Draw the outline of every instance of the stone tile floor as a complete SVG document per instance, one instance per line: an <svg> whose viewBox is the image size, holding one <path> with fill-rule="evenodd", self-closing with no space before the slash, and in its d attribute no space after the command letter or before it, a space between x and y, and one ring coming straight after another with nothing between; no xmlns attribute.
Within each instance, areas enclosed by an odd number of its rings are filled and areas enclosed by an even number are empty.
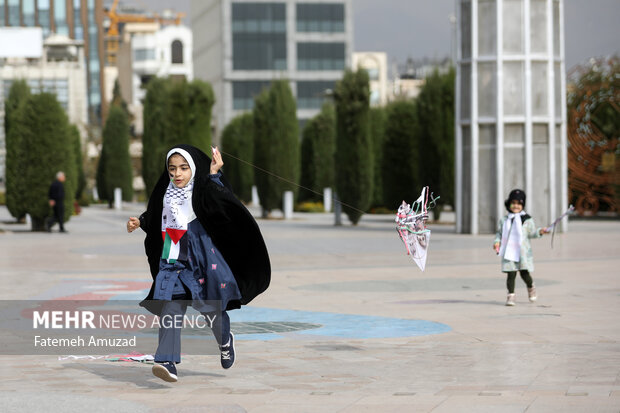
<svg viewBox="0 0 620 413"><path fill-rule="evenodd" d="M364 216L358 227L332 227L333 219L329 214L296 214L292 221L259 220L272 260L272 287L243 310L230 312L233 328L240 333L237 345L238 361L230 371L221 370L217 355L187 354L179 366L179 383L166 383L150 375L150 365L134 362L111 362L104 359L62 359L57 355L0 355L0 406L7 412L64 412L81 410L92 412L451 412L620 412L620 323L616 320L620 309L620 221L572 221L568 234L557 234L553 250L547 237L533 242L539 300L529 304L523 282L517 279L517 307L505 307L505 278L499 271L499 261L491 250L492 236L455 235L451 225L434 225L426 272L420 272L406 255L395 232L391 216ZM53 299L75 295L139 300L150 283L140 233L127 234L124 229L125 219L140 212L141 205L125 204L123 212L92 205L67 224L68 234L30 233L25 225L12 224L5 208L0 206L0 275L5 287L0 293L2 300Z"/></svg>

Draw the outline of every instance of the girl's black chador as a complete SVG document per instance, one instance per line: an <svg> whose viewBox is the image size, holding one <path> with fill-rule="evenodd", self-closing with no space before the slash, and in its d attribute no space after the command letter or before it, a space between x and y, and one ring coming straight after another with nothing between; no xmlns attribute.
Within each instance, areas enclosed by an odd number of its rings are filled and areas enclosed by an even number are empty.
<svg viewBox="0 0 620 413"><path fill-rule="evenodd" d="M189 304L204 315L221 315L212 330L220 347L222 368L231 368L235 358L234 337L230 331L230 321L226 311L245 305L268 287L270 282L270 263L266 247L256 221L245 207L234 195L226 179L218 170L223 164L220 154L214 149L214 161L198 149L189 145L177 145L168 152L165 168L150 197L146 212L139 217L139 226L146 232L145 247L153 283L147 297L139 304L159 317L184 315ZM154 375L168 381L176 381L175 363L180 363L180 328L162 326L159 331L159 344L155 357ZM138 225L137 218L130 218L128 229L131 233ZM214 307L213 300L221 303L221 308ZM176 167L182 172L173 173Z"/></svg>

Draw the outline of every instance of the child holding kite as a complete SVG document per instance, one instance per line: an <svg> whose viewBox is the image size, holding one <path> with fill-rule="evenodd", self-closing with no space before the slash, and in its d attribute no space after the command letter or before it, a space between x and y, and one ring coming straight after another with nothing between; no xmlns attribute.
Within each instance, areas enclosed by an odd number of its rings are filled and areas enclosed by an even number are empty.
<svg viewBox="0 0 620 413"><path fill-rule="evenodd" d="M526 197L525 193L519 189L513 189L504 204L509 213L500 219L493 247L495 251L502 259L502 272L507 273L507 286L508 292L506 306L515 306L515 287L516 271L520 272L521 277L527 286L529 302L534 302L537 298L536 288L530 273L534 271L533 254L529 238L539 238L548 231L544 228L537 228L532 217L524 212Z"/></svg>
<svg viewBox="0 0 620 413"><path fill-rule="evenodd" d="M172 318L183 317L189 304L210 319L219 318L212 329L220 349L220 362L224 369L231 368L235 361L234 337L230 330L230 321L227 311L248 303L268 287L270 280L270 262L264 241L254 218L234 195L220 169L223 164L220 152L214 147L212 161L204 152L190 145L177 145L167 153L164 170L149 199L147 210L139 217L130 217L127 223L127 232L142 228L146 233L145 248L153 281L149 294L140 304L156 316ZM159 343L154 358L153 375L169 382L177 382L176 364L180 363L180 328L175 325L161 325L159 332ZM214 308L213 301L219 302L221 308Z"/></svg>

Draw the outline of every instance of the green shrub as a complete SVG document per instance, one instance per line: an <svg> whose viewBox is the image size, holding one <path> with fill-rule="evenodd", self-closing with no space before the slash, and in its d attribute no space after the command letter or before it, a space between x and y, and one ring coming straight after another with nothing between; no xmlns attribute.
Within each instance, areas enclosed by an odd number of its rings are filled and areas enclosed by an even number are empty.
<svg viewBox="0 0 620 413"><path fill-rule="evenodd" d="M295 211L300 212L304 212L319 213L324 212L324 206L322 202L302 202L295 205Z"/></svg>

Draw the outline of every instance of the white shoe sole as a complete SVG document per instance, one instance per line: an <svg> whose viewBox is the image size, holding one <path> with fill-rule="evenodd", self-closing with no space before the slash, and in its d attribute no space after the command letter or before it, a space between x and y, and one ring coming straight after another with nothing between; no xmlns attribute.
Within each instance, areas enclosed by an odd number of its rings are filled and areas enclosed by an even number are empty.
<svg viewBox="0 0 620 413"><path fill-rule="evenodd" d="M177 379L178 380L176 375L172 374L163 366L159 364L156 364L152 367L152 371L153 375L167 382L177 382Z"/></svg>

